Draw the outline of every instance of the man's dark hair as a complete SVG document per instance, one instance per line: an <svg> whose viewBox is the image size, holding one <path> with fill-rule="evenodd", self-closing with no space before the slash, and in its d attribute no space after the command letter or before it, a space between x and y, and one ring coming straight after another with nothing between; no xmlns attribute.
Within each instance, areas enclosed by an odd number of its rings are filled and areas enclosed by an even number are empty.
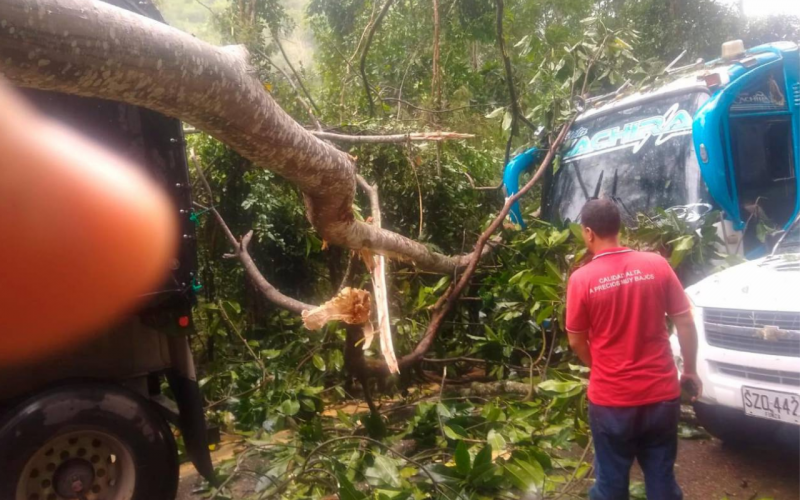
<svg viewBox="0 0 800 500"><path fill-rule="evenodd" d="M609 199L595 199L587 202L582 209L580 215L582 225L591 229L599 236L604 238L619 234L621 223L621 218L619 210L615 202Z"/></svg>

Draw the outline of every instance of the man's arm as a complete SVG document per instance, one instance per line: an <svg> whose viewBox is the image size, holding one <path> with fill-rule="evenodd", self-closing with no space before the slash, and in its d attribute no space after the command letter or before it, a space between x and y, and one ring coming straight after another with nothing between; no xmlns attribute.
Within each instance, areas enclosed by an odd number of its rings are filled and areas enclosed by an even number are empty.
<svg viewBox="0 0 800 500"><path fill-rule="evenodd" d="M587 367L591 367L592 361L588 339L588 335L591 323L589 313L589 309L586 298L586 289L583 283L575 273L569 279L567 290L566 305L566 326L570 347Z"/></svg>
<svg viewBox="0 0 800 500"><path fill-rule="evenodd" d="M568 336L570 347L587 367L592 368L592 360L588 338L588 332L584 332L578 333L568 332Z"/></svg>
<svg viewBox="0 0 800 500"><path fill-rule="evenodd" d="M702 383L696 371L696 364L698 344L696 328L691 310L669 317L675 325L683 359L683 371L681 375L681 385L690 382L694 385L693 401L702 395Z"/></svg>

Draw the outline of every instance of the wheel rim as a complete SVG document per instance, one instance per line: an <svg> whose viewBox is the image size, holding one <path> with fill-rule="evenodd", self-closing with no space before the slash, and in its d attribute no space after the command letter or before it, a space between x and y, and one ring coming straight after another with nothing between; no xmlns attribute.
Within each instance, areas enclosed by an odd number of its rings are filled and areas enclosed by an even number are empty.
<svg viewBox="0 0 800 500"><path fill-rule="evenodd" d="M55 500L68 499L91 500L132 500L136 477L131 451L117 439L106 432L95 430L80 430L61 434L51 439L36 451L28 461L18 481L16 500Z"/></svg>

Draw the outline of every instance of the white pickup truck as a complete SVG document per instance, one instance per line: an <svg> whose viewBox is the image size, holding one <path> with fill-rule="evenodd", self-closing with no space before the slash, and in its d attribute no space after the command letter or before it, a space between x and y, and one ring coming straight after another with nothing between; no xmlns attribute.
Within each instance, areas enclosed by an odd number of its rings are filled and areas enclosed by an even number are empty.
<svg viewBox="0 0 800 500"><path fill-rule="evenodd" d="M765 442L773 440L796 449L800 444L800 219L799 216L777 243L769 256L738 265L713 275L685 290L692 304L699 340L697 368L703 383L703 395L694 406L700 424L714 436L728 442ZM673 352L680 369L682 363L677 338L672 336Z"/></svg>

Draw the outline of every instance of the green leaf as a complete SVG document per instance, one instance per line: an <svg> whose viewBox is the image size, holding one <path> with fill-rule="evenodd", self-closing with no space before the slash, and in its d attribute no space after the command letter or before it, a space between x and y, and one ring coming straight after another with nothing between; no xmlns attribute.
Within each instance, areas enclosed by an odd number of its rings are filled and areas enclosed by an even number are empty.
<svg viewBox="0 0 800 500"><path fill-rule="evenodd" d="M672 246L673 251L686 251L690 250L694 247L695 241L694 237L691 235L685 235L687 236L682 236L671 241L667 243Z"/></svg>
<svg viewBox="0 0 800 500"><path fill-rule="evenodd" d="M546 475L540 463L535 460L530 460L514 459L511 463L507 463L504 467L504 476L510 480L517 488L526 493L536 492L540 490L544 484Z"/></svg>
<svg viewBox="0 0 800 500"><path fill-rule="evenodd" d="M495 453L499 453L505 450L506 442L503 436L492 429L487 435L487 441Z"/></svg>
<svg viewBox="0 0 800 500"><path fill-rule="evenodd" d="M582 233L583 233L581 225L576 223L570 223L569 228L572 233L578 240L578 241L582 241Z"/></svg>
<svg viewBox="0 0 800 500"><path fill-rule="evenodd" d="M466 430L462 426L455 424L445 424L443 429L444 433L449 439L458 440L463 439L468 437Z"/></svg>
<svg viewBox="0 0 800 500"><path fill-rule="evenodd" d="M566 241L570 233L570 229L565 229L565 230L551 234L549 238L549 246L556 246Z"/></svg>
<svg viewBox="0 0 800 500"><path fill-rule="evenodd" d="M452 418L453 415L449 408L445 405L443 403L439 402L436 406L436 410L439 416L447 418Z"/></svg>
<svg viewBox="0 0 800 500"><path fill-rule="evenodd" d="M536 323L541 325L545 320L551 317L554 309L554 305L549 305L540 311L537 315L536 319Z"/></svg>
<svg viewBox="0 0 800 500"><path fill-rule="evenodd" d="M465 476L469 474L471 467L471 458L468 450L466 445L463 441L459 441L456 447L454 458L456 466L456 470L462 475Z"/></svg>
<svg viewBox="0 0 800 500"><path fill-rule="evenodd" d="M388 485L394 487L401 487L401 480L398 468L394 460L383 455L374 455L373 466L369 467L365 470L364 475L370 485L375 486L383 486Z"/></svg>
<svg viewBox="0 0 800 500"><path fill-rule="evenodd" d="M299 412L300 408L300 403L295 400L284 400L279 407L279 411L283 414L287 416L291 416L295 415Z"/></svg>
<svg viewBox="0 0 800 500"><path fill-rule="evenodd" d="M224 307L230 311L226 312L234 311L237 315L241 313L241 305L237 302L228 300L228 301L223 302L223 307Z"/></svg>
<svg viewBox="0 0 800 500"><path fill-rule="evenodd" d="M368 498L367 495L357 490L353 484L347 479L346 475L340 472L336 474L338 485L338 495L340 500L364 500Z"/></svg>
<svg viewBox="0 0 800 500"><path fill-rule="evenodd" d="M282 352L281 350L271 349L264 349L266 350L261 350L261 356L266 359L273 359L279 356Z"/></svg>
<svg viewBox="0 0 800 500"><path fill-rule="evenodd" d="M561 296L551 287L546 285L542 285L541 289L548 297L556 301L560 301L561 300Z"/></svg>
<svg viewBox="0 0 800 500"><path fill-rule="evenodd" d="M645 487L644 483L640 481L632 481L629 486L629 490L630 496L632 500L645 500L647 499Z"/></svg>
<svg viewBox="0 0 800 500"><path fill-rule="evenodd" d="M510 111L506 111L506 112L503 119L502 126L502 130L506 131L510 129L513 117L512 113Z"/></svg>
<svg viewBox="0 0 800 500"><path fill-rule="evenodd" d="M676 268L679 266L686 256L687 252L682 250L674 250L670 256L669 262L672 268Z"/></svg>
<svg viewBox="0 0 800 500"><path fill-rule="evenodd" d="M455 467L448 467L442 464L435 464L424 468L429 472L436 482L445 483L455 483L461 481L463 478L458 472Z"/></svg>
<svg viewBox="0 0 800 500"><path fill-rule="evenodd" d="M529 477L532 478L534 485L543 485L545 478L545 473L540 463L535 460L525 460L515 459L514 464L524 470Z"/></svg>
<svg viewBox="0 0 800 500"><path fill-rule="evenodd" d="M325 362L321 356L317 354L314 354L312 358L313 365L319 370L321 371L325 371L326 367Z"/></svg>
<svg viewBox="0 0 800 500"><path fill-rule="evenodd" d="M486 115L486 118L491 119L497 118L505 111L505 107L500 107L493 110L493 111Z"/></svg>
<svg viewBox="0 0 800 500"><path fill-rule="evenodd" d="M344 361L343 354L341 350L336 349L329 352L329 362L332 367L334 371L341 371L344 365Z"/></svg>
<svg viewBox="0 0 800 500"><path fill-rule="evenodd" d="M541 390L552 393L554 393L562 397L567 397L575 395L581 392L584 386L582 382L576 381L560 381L552 379L539 383L537 387Z"/></svg>
<svg viewBox="0 0 800 500"><path fill-rule="evenodd" d="M473 469L476 469L480 467L484 467L488 464L489 466L492 462L492 447L488 445L479 451L474 460Z"/></svg>
<svg viewBox="0 0 800 500"><path fill-rule="evenodd" d="M472 484L478 485L486 482L492 479L497 468L492 462L492 450L491 446L487 445L476 455L473 466L468 478L468 481Z"/></svg>
<svg viewBox="0 0 800 500"><path fill-rule="evenodd" d="M523 492L527 493L534 482L533 478L528 475L524 469L512 463L504 464L504 476L517 488Z"/></svg>
<svg viewBox="0 0 800 500"><path fill-rule="evenodd" d="M302 408L306 411L310 412L314 412L316 411L316 407L313 400L307 398L303 398L299 400L300 403Z"/></svg>

